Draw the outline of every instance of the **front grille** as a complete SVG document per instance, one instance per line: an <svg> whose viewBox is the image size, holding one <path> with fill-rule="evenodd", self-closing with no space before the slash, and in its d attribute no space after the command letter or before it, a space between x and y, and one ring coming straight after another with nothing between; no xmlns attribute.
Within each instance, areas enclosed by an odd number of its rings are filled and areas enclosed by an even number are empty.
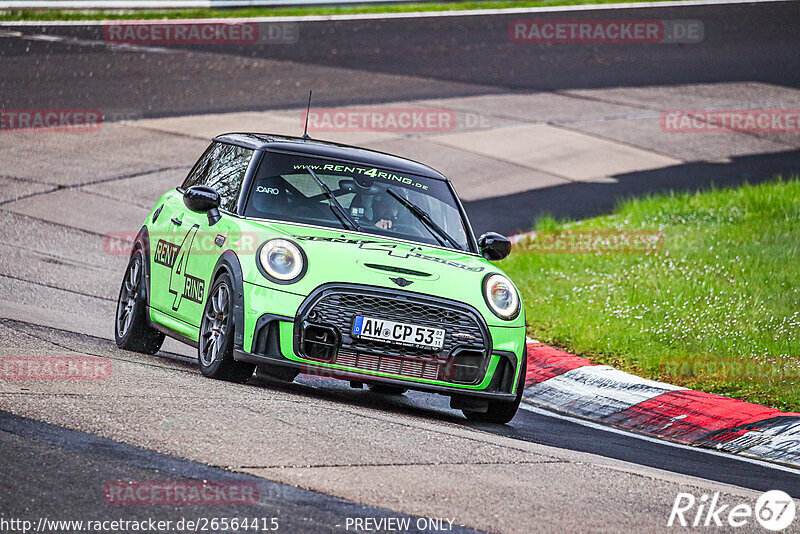
<svg viewBox="0 0 800 534"><path fill-rule="evenodd" d="M439 379L462 383L473 383L483 378L483 372L469 374L469 382L464 381L464 373L454 374L447 371L454 366L448 364L453 354L468 349L473 353L484 354L484 363L491 348L488 333L482 319L477 313L463 305L438 299L376 288L341 286L334 286L318 290L302 305L298 313L296 339L300 340L307 325L326 325L338 330L341 346L333 363L356 369L382 372L417 378ZM437 350L406 347L369 340L355 339L350 334L356 314L389 320L445 329L446 333L442 349ZM298 348L302 349L302 343L298 343Z"/></svg>
<svg viewBox="0 0 800 534"><path fill-rule="evenodd" d="M440 363L435 361L424 361L363 353L342 349L338 354L335 362L339 365L362 370L373 371L410 377L435 380L439 378Z"/></svg>

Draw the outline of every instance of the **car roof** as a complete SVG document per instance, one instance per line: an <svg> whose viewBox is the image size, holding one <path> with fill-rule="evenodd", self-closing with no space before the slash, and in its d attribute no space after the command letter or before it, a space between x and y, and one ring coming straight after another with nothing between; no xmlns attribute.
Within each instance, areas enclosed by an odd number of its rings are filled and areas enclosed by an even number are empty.
<svg viewBox="0 0 800 534"><path fill-rule="evenodd" d="M397 156L377 151L315 139L276 135L265 133L228 133L216 137L212 140L219 142L223 142L258 150L286 152L371 166L398 172L404 172L440 180L448 180L445 176L431 167L418 162Z"/></svg>

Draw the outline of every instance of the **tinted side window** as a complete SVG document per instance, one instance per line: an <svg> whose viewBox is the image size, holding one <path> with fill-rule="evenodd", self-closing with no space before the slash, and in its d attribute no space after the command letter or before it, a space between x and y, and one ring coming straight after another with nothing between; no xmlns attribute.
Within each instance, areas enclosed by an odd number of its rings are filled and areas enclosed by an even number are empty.
<svg viewBox="0 0 800 534"><path fill-rule="evenodd" d="M204 185L208 174L211 168L211 163L215 153L219 146L219 143L212 143L198 161L195 166L182 184L182 188L185 190L194 185Z"/></svg>
<svg viewBox="0 0 800 534"><path fill-rule="evenodd" d="M221 196L221 208L232 212L236 211L238 195L249 164L253 154L253 150L225 144L219 144L213 155L212 167L206 178L206 185L215 189Z"/></svg>
<svg viewBox="0 0 800 534"><path fill-rule="evenodd" d="M213 143L206 151L184 182L182 186L184 190L195 185L204 185L214 188L221 196L221 208L232 212L236 211L237 199L241 185L253 154L252 150L222 143Z"/></svg>

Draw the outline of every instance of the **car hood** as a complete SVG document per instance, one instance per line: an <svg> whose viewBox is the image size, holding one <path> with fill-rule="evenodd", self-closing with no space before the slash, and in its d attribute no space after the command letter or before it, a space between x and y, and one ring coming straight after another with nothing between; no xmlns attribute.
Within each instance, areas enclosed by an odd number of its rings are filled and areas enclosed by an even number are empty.
<svg viewBox="0 0 800 534"><path fill-rule="evenodd" d="M264 229L260 241L280 237L295 241L304 251L308 259L308 270L301 280L296 283L281 287L282 290L305 295L324 283L349 283L383 287L433 295L467 303L479 310L489 322L511 326L509 322L497 320L487 306L482 295L482 280L489 273L503 272L480 256L454 250L389 239L384 237L284 223L250 221ZM270 285L254 267L245 276L248 281L262 285Z"/></svg>

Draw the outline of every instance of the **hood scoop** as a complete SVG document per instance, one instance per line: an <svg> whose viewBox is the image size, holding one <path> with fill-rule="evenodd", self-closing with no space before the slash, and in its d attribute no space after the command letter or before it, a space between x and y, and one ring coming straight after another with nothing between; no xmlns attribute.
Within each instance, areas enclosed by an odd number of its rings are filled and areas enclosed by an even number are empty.
<svg viewBox="0 0 800 534"><path fill-rule="evenodd" d="M419 277L424 278L428 278L432 276L432 274L421 271L389 265L384 265L372 263L364 263L363 265L368 268L394 274Z"/></svg>

